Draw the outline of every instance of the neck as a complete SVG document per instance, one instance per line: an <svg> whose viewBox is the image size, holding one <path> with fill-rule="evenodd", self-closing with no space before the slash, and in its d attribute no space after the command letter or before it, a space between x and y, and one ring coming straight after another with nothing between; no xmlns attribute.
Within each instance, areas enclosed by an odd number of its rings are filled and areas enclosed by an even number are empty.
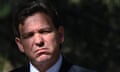
<svg viewBox="0 0 120 72"><path fill-rule="evenodd" d="M50 60L43 62L40 63L38 62L31 61L32 65L33 65L41 72L45 72L56 63L59 58L59 54L58 56L55 57L57 58L53 58Z"/></svg>

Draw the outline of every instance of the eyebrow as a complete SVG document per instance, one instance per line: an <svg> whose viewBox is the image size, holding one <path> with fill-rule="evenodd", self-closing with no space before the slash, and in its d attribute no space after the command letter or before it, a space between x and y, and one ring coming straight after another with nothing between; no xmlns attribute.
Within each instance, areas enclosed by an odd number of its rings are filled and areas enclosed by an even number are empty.
<svg viewBox="0 0 120 72"><path fill-rule="evenodd" d="M45 27L38 30L38 32L40 32L46 30L54 30L56 28L52 27ZM29 32L25 32L20 36L24 36L25 35L35 33L32 31L27 31Z"/></svg>

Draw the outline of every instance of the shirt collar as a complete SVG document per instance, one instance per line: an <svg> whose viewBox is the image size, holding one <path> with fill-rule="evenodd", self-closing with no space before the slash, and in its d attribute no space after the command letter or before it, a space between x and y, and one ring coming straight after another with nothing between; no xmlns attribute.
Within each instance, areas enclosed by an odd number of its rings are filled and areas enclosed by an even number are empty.
<svg viewBox="0 0 120 72"><path fill-rule="evenodd" d="M60 55L58 60L52 67L47 70L47 72L59 72L60 66L61 68L62 60L62 55ZM39 72L31 63L30 61L30 72Z"/></svg>
<svg viewBox="0 0 120 72"><path fill-rule="evenodd" d="M30 61L30 72L39 72L31 63Z"/></svg>

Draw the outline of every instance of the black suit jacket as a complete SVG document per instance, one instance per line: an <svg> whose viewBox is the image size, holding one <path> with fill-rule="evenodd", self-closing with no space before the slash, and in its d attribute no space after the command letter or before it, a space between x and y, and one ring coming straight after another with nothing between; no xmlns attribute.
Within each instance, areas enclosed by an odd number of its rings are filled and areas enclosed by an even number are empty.
<svg viewBox="0 0 120 72"><path fill-rule="evenodd" d="M96 72L94 71L80 67L76 65L74 65L70 63L64 59L63 59L61 67L59 72ZM16 69L10 72L30 72L30 70L29 63L27 64L22 67Z"/></svg>

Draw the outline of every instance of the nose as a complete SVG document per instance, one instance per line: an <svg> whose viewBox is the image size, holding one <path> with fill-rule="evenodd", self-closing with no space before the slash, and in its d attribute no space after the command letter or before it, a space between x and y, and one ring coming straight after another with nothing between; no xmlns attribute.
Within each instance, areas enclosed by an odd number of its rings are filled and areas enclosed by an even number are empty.
<svg viewBox="0 0 120 72"><path fill-rule="evenodd" d="M44 47L44 41L42 36L38 34L37 33L35 37L35 41L34 41L36 46L42 47L43 45Z"/></svg>

